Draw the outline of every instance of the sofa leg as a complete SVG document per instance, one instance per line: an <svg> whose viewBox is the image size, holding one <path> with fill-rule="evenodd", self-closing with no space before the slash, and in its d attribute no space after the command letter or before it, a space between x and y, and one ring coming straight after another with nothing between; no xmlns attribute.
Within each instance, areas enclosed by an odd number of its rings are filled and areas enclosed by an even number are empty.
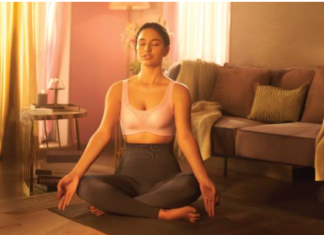
<svg viewBox="0 0 324 235"><path fill-rule="evenodd" d="M224 176L227 176L228 164L227 160L228 162L228 159L226 155L224 158Z"/></svg>

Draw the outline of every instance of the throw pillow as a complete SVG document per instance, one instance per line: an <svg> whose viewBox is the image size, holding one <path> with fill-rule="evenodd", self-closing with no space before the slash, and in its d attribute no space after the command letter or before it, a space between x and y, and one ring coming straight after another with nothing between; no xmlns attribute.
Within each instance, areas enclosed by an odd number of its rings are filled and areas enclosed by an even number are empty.
<svg viewBox="0 0 324 235"><path fill-rule="evenodd" d="M277 87L269 86L262 86L259 84L255 84L255 96L251 112L248 116L249 119L265 122L272 123L277 123L292 122L299 121L302 109L303 109L305 98L308 88L308 83L296 89L290 90L285 89Z"/></svg>

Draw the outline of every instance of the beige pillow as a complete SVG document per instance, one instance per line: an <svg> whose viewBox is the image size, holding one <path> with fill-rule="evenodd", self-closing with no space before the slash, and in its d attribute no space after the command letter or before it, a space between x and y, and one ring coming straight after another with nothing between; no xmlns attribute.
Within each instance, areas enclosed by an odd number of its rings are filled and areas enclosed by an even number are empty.
<svg viewBox="0 0 324 235"><path fill-rule="evenodd" d="M277 87L269 86L262 86L256 82L255 87L255 95L253 104L251 112L248 116L249 119L265 122L271 123L275 123L292 122L299 121L302 110L304 106L305 98L308 88L308 83L296 89L290 90L285 89Z"/></svg>

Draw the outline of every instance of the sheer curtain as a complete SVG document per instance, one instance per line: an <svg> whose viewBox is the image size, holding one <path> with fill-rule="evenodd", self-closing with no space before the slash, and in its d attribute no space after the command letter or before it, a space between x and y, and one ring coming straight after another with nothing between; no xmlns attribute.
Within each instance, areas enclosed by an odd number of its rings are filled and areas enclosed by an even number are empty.
<svg viewBox="0 0 324 235"><path fill-rule="evenodd" d="M70 35L69 28L71 13L71 3L65 2L40 2L36 4L37 15L35 15L36 26L36 53L37 61L36 59L37 69L36 71L37 75L37 93L41 93L43 89L47 93L47 85L51 77L52 78L58 78L62 79L67 91L68 89L68 81L69 77L60 77L61 64L67 62L62 59L65 44L70 42L68 36ZM54 125L52 121L47 121L47 131L52 134L51 136L55 137ZM54 98L53 91L48 91L48 102L53 104ZM44 134L44 125L39 125L39 135L41 141ZM67 127L64 131L60 130L60 134L67 135ZM59 97L60 101L62 101L62 92ZM65 99L63 103L68 103ZM64 139L68 139L65 136ZM62 125L60 125L61 130Z"/></svg>
<svg viewBox="0 0 324 235"><path fill-rule="evenodd" d="M229 61L229 40L230 18L230 2L179 2L178 11L178 35L179 55L179 59L197 59L199 58L207 61L211 61L221 65Z"/></svg>

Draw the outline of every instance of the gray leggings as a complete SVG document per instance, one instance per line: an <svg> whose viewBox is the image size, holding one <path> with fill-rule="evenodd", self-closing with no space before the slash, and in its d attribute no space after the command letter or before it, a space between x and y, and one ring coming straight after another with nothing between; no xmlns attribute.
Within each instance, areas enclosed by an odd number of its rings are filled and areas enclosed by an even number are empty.
<svg viewBox="0 0 324 235"><path fill-rule="evenodd" d="M158 218L159 210L182 207L191 203L197 200L201 194L198 182L192 173L182 173L179 165L173 153L173 143L167 144L142 144L126 143L126 147L123 155L114 175L86 175L81 178L76 194L98 209L108 212L125 215L153 218Z"/></svg>

